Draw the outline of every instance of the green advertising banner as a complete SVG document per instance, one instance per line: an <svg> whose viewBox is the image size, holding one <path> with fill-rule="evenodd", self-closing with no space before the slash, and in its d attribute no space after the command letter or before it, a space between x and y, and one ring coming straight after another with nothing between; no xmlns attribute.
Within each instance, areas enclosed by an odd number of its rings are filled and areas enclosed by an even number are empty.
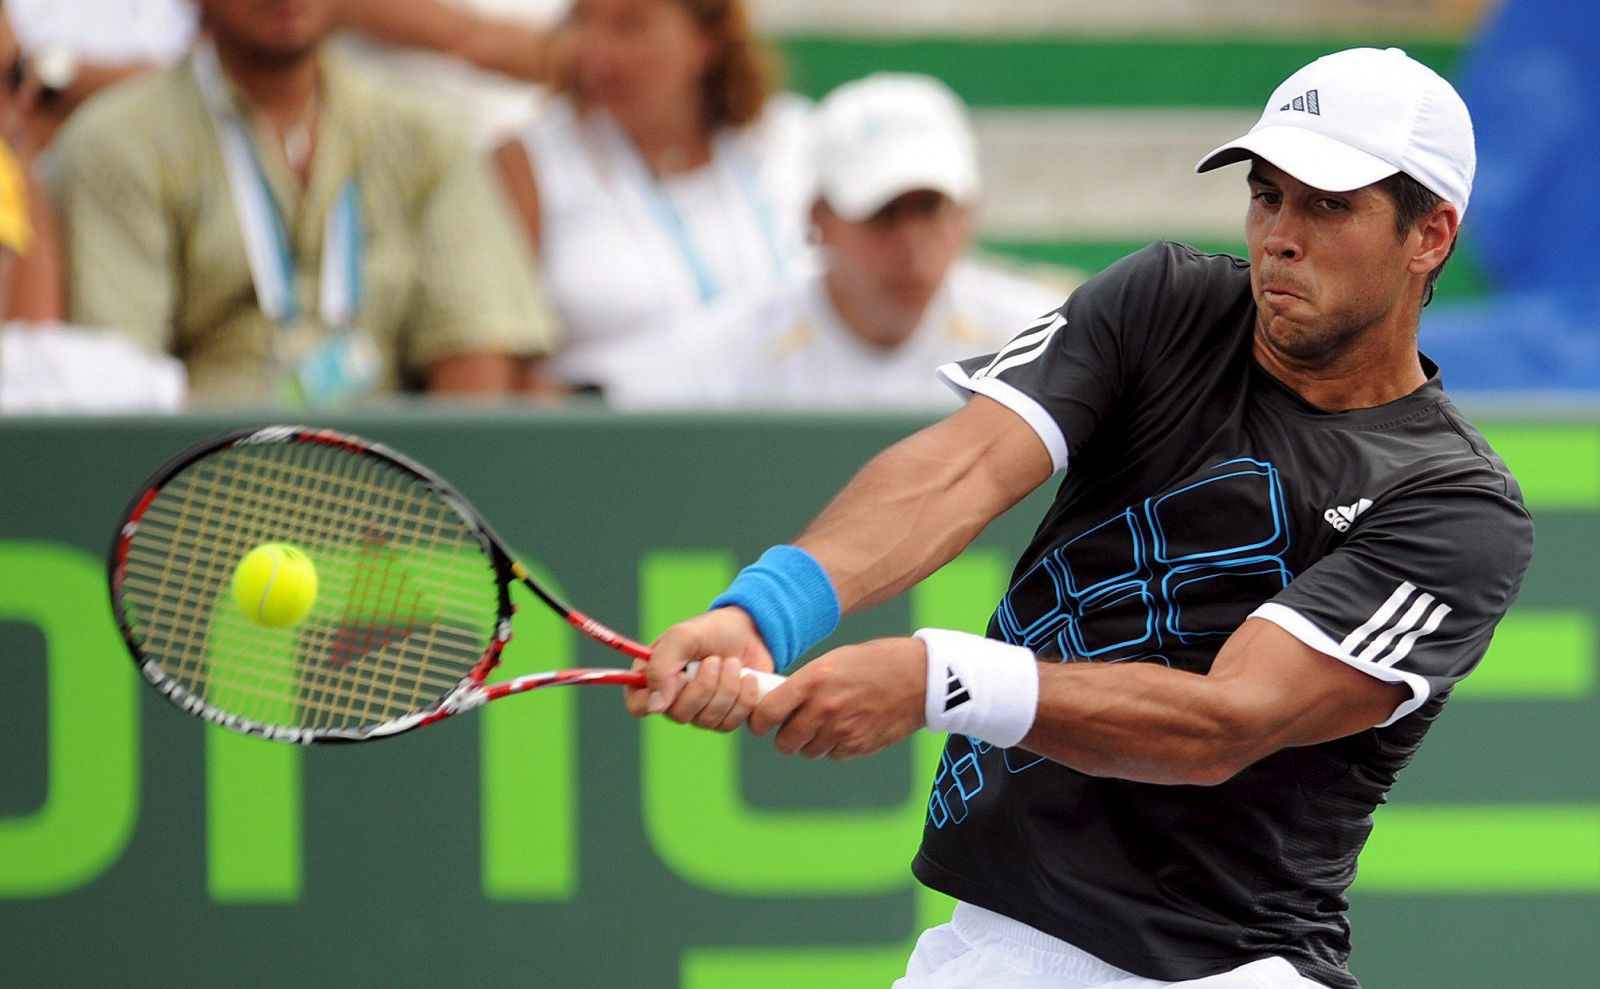
<svg viewBox="0 0 1600 989"><path fill-rule="evenodd" d="M711 735L657 720L634 722L611 689L544 691L379 744L306 750L228 734L185 716L141 685L112 628L104 586L104 555L127 497L163 459L234 420L0 421L0 985L682 986L686 989L885 986L899 973L916 932L947 917L950 902L918 888L908 872L941 739L925 735L871 759L839 764L782 759L765 740ZM1596 637L1600 614L1590 556L1600 527L1600 421L1485 422L1486 432L1521 478L1539 529L1535 564L1485 663L1463 686L1377 819L1354 894L1355 972L1370 987L1586 985L1600 966L1600 710ZM770 544L791 537L870 454L920 424L912 419L637 418L596 414L431 413L404 408L327 423L380 439L432 466L456 484L523 556L587 612L645 638L703 607L736 570ZM969 552L901 600L844 623L838 642L936 625L981 630L1049 491L1000 519ZM528 602L506 661L511 672L618 661Z"/></svg>

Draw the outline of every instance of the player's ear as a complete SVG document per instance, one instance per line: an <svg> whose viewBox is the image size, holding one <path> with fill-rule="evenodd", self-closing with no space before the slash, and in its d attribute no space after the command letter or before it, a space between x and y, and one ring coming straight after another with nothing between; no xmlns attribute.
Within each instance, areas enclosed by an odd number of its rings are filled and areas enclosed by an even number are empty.
<svg viewBox="0 0 1600 989"><path fill-rule="evenodd" d="M1408 264L1408 270L1414 274L1425 275L1442 265L1449 256L1459 230L1460 216L1456 205L1446 202L1440 202L1426 215L1417 221L1416 229L1420 236L1420 241Z"/></svg>

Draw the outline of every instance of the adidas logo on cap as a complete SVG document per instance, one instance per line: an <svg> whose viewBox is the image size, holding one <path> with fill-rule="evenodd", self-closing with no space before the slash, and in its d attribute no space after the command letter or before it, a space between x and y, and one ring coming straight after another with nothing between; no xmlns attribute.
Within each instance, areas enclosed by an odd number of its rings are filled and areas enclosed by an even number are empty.
<svg viewBox="0 0 1600 989"><path fill-rule="evenodd" d="M1291 101L1279 107L1280 112L1292 110L1305 112L1314 115L1320 115L1320 109L1319 94L1317 89L1309 89L1303 95L1294 97Z"/></svg>

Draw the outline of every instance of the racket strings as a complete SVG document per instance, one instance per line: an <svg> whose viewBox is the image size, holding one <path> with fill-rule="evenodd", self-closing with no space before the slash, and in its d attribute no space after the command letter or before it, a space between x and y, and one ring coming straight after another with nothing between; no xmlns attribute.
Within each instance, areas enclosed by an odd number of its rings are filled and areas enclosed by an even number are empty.
<svg viewBox="0 0 1600 989"><path fill-rule="evenodd" d="M303 678L306 682L301 685L300 691L303 697L312 698L319 692L328 692L347 697L353 692L327 677L319 675L321 667L314 665L305 665L301 667L302 672L308 671L311 675ZM324 492L313 490L309 499L299 503L301 509L296 513L302 520L314 517L324 513L333 506L324 503L327 499ZM276 488L281 484L280 472L268 472L261 480L265 483ZM325 713L330 709L328 704L311 703L306 706L311 709ZM371 503L374 508L380 510L385 507L385 501L380 498ZM349 523L350 519L335 519L345 523L345 530L353 528ZM316 651L317 643L308 643L312 651ZM303 527L296 535L305 539ZM343 622L347 638L349 622ZM312 623L313 637L318 626ZM334 586L331 590L337 595L339 588ZM313 720L314 725L324 722Z"/></svg>
<svg viewBox="0 0 1600 989"><path fill-rule="evenodd" d="M245 502L219 497L227 490L217 485L213 463L197 464L192 473L169 484L169 490L181 494L178 532L196 537L187 547L177 544L168 562L182 566L189 572L196 572L192 566L204 558L196 555L208 547L221 558L234 554L229 539L237 539L247 550L256 535L250 528L251 522L261 519L260 504L251 505L255 516L229 509L244 506ZM250 690L247 680L254 680L258 686L276 678L264 664L251 669L235 663L221 672L229 675L198 679L205 666L206 649L196 648L196 636L210 637L216 630L207 619L216 602L216 595L190 591L178 598L178 613L172 627L185 633L183 639L161 642L153 634L150 653L165 645L169 670L193 685L197 680L201 697L214 701L214 687L225 686L240 693L261 697L269 695L262 689ZM263 712L253 707L235 711L244 716L259 719ZM155 503L150 514L152 524L161 520ZM292 664L284 663L283 674L293 679ZM281 683L270 688L285 692ZM303 526L294 533L303 536ZM281 655L270 651L262 655Z"/></svg>
<svg viewBox="0 0 1600 989"><path fill-rule="evenodd" d="M485 652L498 616L496 583L473 528L427 484L381 459L330 445L293 442L228 448L209 455L170 480L147 509L130 544L122 592L143 652L192 693L249 721L307 728L346 728L384 722L429 705L460 682ZM271 629L251 621L232 601L232 571L247 552L264 542L290 542L312 558L321 585L311 615L292 629Z"/></svg>

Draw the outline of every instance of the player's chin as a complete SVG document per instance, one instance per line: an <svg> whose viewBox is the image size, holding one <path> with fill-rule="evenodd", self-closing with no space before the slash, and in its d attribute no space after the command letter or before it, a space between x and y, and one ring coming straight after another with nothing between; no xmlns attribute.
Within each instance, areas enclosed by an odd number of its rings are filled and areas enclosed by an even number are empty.
<svg viewBox="0 0 1600 989"><path fill-rule="evenodd" d="M1312 319L1263 311L1258 324L1262 334L1273 351L1298 363L1316 365L1324 360L1337 350L1336 342Z"/></svg>

